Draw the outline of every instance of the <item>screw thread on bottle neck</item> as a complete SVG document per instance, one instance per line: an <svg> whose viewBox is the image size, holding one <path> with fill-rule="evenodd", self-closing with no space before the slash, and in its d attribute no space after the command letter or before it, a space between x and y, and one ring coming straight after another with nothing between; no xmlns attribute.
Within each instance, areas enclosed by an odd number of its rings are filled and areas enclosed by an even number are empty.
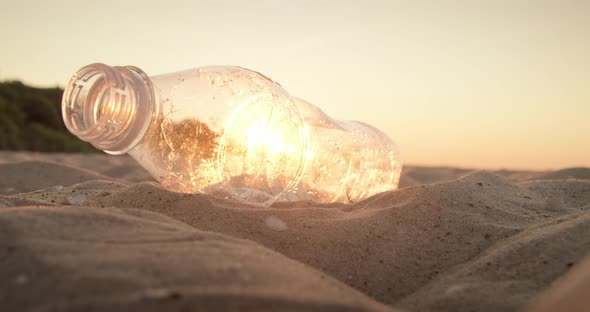
<svg viewBox="0 0 590 312"><path fill-rule="evenodd" d="M152 116L156 111L155 97L151 81L147 75L139 68L129 66L121 67L96 63L83 67L72 76L64 92L62 103L62 114L64 122L68 130L81 139L110 154L124 154L133 148L142 138L149 126Z"/></svg>

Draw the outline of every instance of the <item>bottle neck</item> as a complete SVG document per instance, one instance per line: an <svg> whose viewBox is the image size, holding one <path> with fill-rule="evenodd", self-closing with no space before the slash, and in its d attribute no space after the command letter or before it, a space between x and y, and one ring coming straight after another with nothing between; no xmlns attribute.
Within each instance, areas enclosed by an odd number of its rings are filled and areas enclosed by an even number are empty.
<svg viewBox="0 0 590 312"><path fill-rule="evenodd" d="M142 139L150 124L153 114L157 111L154 91L151 80L141 69L130 66L120 67L96 63L83 67L72 76L64 92L62 103L62 113L64 122L68 130L81 139L110 154L124 154L131 150Z"/></svg>

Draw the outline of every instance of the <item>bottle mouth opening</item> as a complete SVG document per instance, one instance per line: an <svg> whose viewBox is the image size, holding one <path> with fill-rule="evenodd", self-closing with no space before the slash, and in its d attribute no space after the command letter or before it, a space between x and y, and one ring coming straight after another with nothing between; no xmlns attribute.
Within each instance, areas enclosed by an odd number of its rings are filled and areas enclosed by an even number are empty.
<svg viewBox="0 0 590 312"><path fill-rule="evenodd" d="M153 97L153 91L148 77L139 69L132 67L113 67L103 64L91 64L80 69L71 78L64 92L62 103L62 115L67 129L81 139L90 143L97 148L112 154L123 154L133 147L145 132L149 123L149 117L154 108Z"/></svg>

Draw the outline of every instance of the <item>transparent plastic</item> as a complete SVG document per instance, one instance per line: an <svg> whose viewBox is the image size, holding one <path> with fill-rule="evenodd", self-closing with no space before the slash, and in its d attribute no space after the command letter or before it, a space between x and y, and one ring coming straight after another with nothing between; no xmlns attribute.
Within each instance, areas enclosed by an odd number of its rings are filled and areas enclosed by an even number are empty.
<svg viewBox="0 0 590 312"><path fill-rule="evenodd" d="M110 154L117 155L127 153L137 160L162 185L173 191L188 193L202 192L221 197L262 205L269 205L277 201L311 200L321 202L356 202L380 192L397 189L401 167L398 149L393 141L379 130L359 122L333 120L314 105L290 96L279 84L257 72L239 67L226 66L204 67L168 74L150 77L137 67L113 67L102 64L92 64L79 69L69 81L63 96L62 113L66 128L81 139Z"/></svg>

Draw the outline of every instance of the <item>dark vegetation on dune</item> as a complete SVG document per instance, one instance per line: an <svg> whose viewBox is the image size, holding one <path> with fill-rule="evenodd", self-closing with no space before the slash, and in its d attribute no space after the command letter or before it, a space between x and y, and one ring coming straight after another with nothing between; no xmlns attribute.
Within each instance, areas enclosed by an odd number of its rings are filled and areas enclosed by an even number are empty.
<svg viewBox="0 0 590 312"><path fill-rule="evenodd" d="M53 88L37 88L29 86L17 81L0 82L0 150L24 150L44 152L97 152L92 146L80 140L68 132L62 121L60 107L63 90L57 87Z"/></svg>

